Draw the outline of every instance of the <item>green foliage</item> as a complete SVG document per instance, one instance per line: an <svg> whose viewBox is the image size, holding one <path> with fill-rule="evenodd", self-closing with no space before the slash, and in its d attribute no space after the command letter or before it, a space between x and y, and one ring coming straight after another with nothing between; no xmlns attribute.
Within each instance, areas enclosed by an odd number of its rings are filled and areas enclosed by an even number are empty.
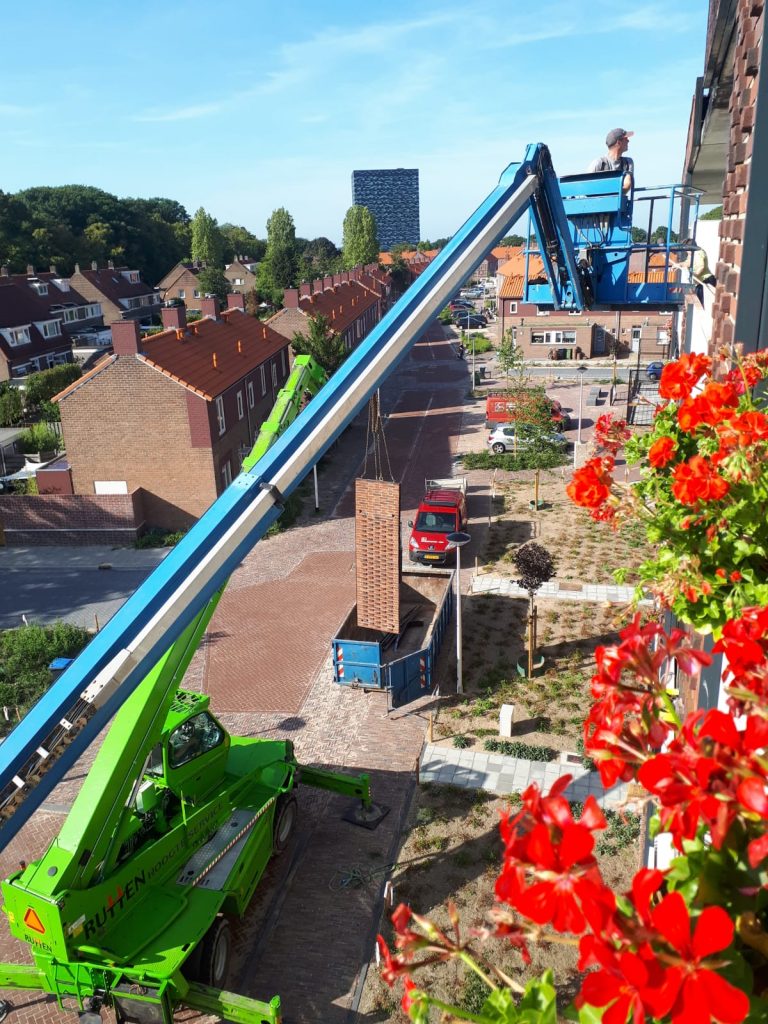
<svg viewBox="0 0 768 1024"><path fill-rule="evenodd" d="M711 221L709 220L718 221L723 219L723 209L722 205L719 205L710 210L706 213L700 216L700 220Z"/></svg>
<svg viewBox="0 0 768 1024"><path fill-rule="evenodd" d="M496 739L489 739L484 741L484 750L512 757L546 762L554 760L558 755L558 751L543 745L526 744L520 741Z"/></svg>
<svg viewBox="0 0 768 1024"><path fill-rule="evenodd" d="M0 426L7 427L15 425L21 420L23 412L23 403L21 393L18 389L9 385L5 385L0 392Z"/></svg>
<svg viewBox="0 0 768 1024"><path fill-rule="evenodd" d="M206 212L201 206L195 213L191 226L191 255L193 260L204 262L212 267L223 268L224 239L219 229L216 219Z"/></svg>
<svg viewBox="0 0 768 1024"><path fill-rule="evenodd" d="M454 735L452 742L454 747L460 749L464 749L468 747L470 741L466 736L462 735Z"/></svg>
<svg viewBox="0 0 768 1024"><path fill-rule="evenodd" d="M493 350L493 343L488 337L482 334L475 334L470 341L470 349L474 348L475 354L483 354Z"/></svg>
<svg viewBox="0 0 768 1024"><path fill-rule="evenodd" d="M224 263L231 263L241 256L250 262L258 262L263 258L266 248L266 242L258 238L244 227L226 223L219 226L219 232L221 236L223 245L222 252Z"/></svg>
<svg viewBox="0 0 768 1024"><path fill-rule="evenodd" d="M63 622L59 622L51 626L26 625L14 630L6 630L0 634L0 705L19 708L22 713L48 689L53 678L48 666L55 657L74 657L88 643L90 636L86 630Z"/></svg>
<svg viewBox="0 0 768 1024"><path fill-rule="evenodd" d="M646 242L648 237L647 231L638 227L631 227L631 236L633 243L642 244Z"/></svg>
<svg viewBox="0 0 768 1024"><path fill-rule="evenodd" d="M444 325L449 325L453 323L453 315L449 308L446 308L442 310L438 316L439 322Z"/></svg>
<svg viewBox="0 0 768 1024"><path fill-rule="evenodd" d="M515 453L509 452L497 454L487 451L472 453L466 453L460 456L464 469L500 469L511 472L523 470L554 468L565 464L567 460L562 446L542 442L538 444L531 444Z"/></svg>
<svg viewBox="0 0 768 1024"><path fill-rule="evenodd" d="M31 427L21 432L17 442L18 447L22 453L32 453L58 451L60 446L60 436L43 423L36 423Z"/></svg>
<svg viewBox="0 0 768 1024"><path fill-rule="evenodd" d="M181 531L166 532L158 530L149 530L137 539L134 543L134 547L138 549L145 549L161 547L171 547L178 543L183 537L186 531Z"/></svg>
<svg viewBox="0 0 768 1024"><path fill-rule="evenodd" d="M375 219L372 213L366 206L354 205L347 210L343 225L343 261L346 269L351 269L356 266L363 265L377 261L379 252L379 244Z"/></svg>
<svg viewBox="0 0 768 1024"><path fill-rule="evenodd" d="M271 524L265 534L266 537L274 536L291 528L295 523L301 513L303 505L302 499L298 493L294 492L287 499L283 510L280 516L275 522Z"/></svg>
<svg viewBox="0 0 768 1024"><path fill-rule="evenodd" d="M309 330L305 333L295 332L291 343L296 355L310 355L326 372L330 376L342 363L348 354L341 336L331 328L329 319L325 316L321 315L309 318Z"/></svg>
<svg viewBox="0 0 768 1024"><path fill-rule="evenodd" d="M226 302L226 296L230 292L231 287L229 282L220 268L213 266L207 266L198 272L198 284L201 295L214 295L222 302Z"/></svg>
<svg viewBox="0 0 768 1024"><path fill-rule="evenodd" d="M264 257L257 270L257 290L265 300L277 306L282 304L284 289L292 287L296 283L298 267L298 250L293 218L285 208L277 208L267 221L267 243Z"/></svg>
<svg viewBox="0 0 768 1024"><path fill-rule="evenodd" d="M508 329L504 334L498 352L498 359L500 370L508 378L513 377L519 387L524 386L526 378L526 367L524 353L522 347L518 345L514 339L513 329Z"/></svg>
<svg viewBox="0 0 768 1024"><path fill-rule="evenodd" d="M640 837L641 823L640 816L627 811L619 812L607 809L604 813L608 823L608 828L598 836L596 849L599 854L612 856L624 849L635 845Z"/></svg>
<svg viewBox="0 0 768 1024"><path fill-rule="evenodd" d="M525 237L514 233L504 237L499 243L499 246L521 246L525 244Z"/></svg>
<svg viewBox="0 0 768 1024"><path fill-rule="evenodd" d="M66 363L51 368L30 374L26 381L24 393L24 401L28 410L34 410L40 408L43 403L48 402L55 395L82 376L82 369L78 363Z"/></svg>

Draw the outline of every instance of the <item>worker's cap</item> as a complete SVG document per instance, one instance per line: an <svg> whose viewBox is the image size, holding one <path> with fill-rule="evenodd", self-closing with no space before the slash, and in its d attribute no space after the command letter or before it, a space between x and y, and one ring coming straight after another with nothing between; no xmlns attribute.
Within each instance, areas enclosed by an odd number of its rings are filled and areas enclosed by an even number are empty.
<svg viewBox="0 0 768 1024"><path fill-rule="evenodd" d="M627 138L632 136L634 132L625 130L621 128L616 128L609 131L606 137L606 144L609 148L614 145L623 138Z"/></svg>

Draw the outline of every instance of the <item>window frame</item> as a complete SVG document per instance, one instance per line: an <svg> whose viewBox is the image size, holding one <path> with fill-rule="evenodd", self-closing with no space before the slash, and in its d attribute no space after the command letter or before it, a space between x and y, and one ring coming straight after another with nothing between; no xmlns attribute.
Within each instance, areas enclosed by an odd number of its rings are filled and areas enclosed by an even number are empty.
<svg viewBox="0 0 768 1024"><path fill-rule="evenodd" d="M215 400L215 406L219 431L219 436L222 436L226 431L226 417L223 396L218 396Z"/></svg>

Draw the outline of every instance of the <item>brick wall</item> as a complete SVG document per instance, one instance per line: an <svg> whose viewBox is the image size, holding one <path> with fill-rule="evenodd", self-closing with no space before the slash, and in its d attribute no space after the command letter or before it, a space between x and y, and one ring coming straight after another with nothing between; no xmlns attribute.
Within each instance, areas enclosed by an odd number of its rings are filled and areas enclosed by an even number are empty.
<svg viewBox="0 0 768 1024"><path fill-rule="evenodd" d="M147 524L172 530L187 527L207 508L217 495L217 468L210 448L192 447L185 388L131 356L120 356L92 379L74 390L60 402L63 435L77 495L94 495L94 481L123 481L129 493L140 487L144 489L143 508Z"/></svg>
<svg viewBox="0 0 768 1024"><path fill-rule="evenodd" d="M142 490L125 495L14 495L0 496L0 519L5 545L12 546L49 545L132 544L145 526Z"/></svg>
<svg viewBox="0 0 768 1024"><path fill-rule="evenodd" d="M752 135L755 125L757 85L764 24L764 0L739 0L737 19L737 41L734 64L734 76L729 108L730 132L726 173L723 196L723 219L720 226L720 256L715 271L717 280L713 310L712 352L716 352L721 345L730 345L735 339L734 328L739 287L742 247L749 194ZM757 183L751 202L764 202L763 183Z"/></svg>

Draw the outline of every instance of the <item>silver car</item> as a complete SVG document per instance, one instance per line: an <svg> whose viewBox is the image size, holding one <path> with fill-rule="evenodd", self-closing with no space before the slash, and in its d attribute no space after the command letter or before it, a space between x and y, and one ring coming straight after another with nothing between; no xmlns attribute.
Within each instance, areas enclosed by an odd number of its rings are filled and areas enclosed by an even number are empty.
<svg viewBox="0 0 768 1024"><path fill-rule="evenodd" d="M516 446L520 448L532 445L550 445L560 447L566 447L567 439L563 434L529 424L506 423L497 425L490 434L487 443L493 453L498 454L514 451Z"/></svg>

